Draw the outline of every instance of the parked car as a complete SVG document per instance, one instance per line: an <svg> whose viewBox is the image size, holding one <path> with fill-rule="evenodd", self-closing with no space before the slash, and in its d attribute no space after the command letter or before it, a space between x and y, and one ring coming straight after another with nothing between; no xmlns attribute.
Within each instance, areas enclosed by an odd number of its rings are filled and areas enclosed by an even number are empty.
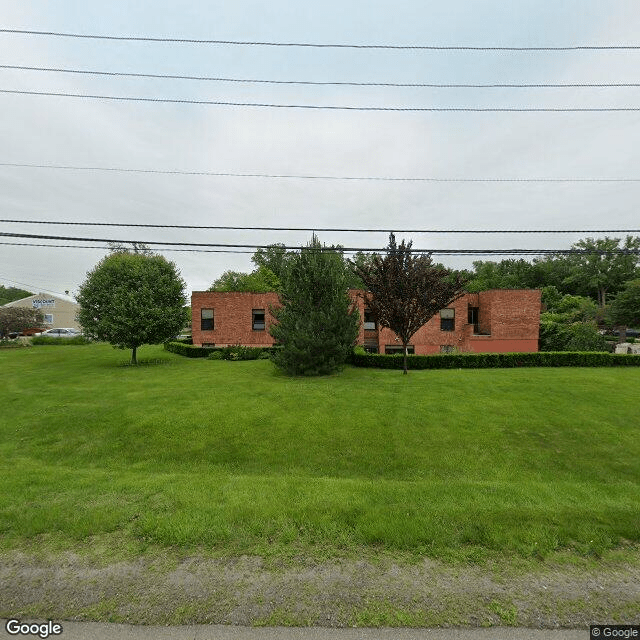
<svg viewBox="0 0 640 640"><path fill-rule="evenodd" d="M39 336L55 338L70 338L77 337L82 335L81 331L73 328L57 328L55 329L50 329L34 335Z"/></svg>
<svg viewBox="0 0 640 640"><path fill-rule="evenodd" d="M640 337L640 330L632 329L627 329L626 332L626 337L631 337L635 338ZM613 332L612 330L612 335L617 336L619 336L619 332L618 330L614 330Z"/></svg>
<svg viewBox="0 0 640 640"><path fill-rule="evenodd" d="M46 330L45 329L40 327L33 327L22 330L19 335L24 336L29 336L38 335L42 332Z"/></svg>

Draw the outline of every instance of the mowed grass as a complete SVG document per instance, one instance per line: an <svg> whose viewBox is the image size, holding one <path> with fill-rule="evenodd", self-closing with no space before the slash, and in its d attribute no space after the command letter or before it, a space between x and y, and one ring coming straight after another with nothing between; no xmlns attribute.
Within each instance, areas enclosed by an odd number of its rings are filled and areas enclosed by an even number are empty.
<svg viewBox="0 0 640 640"><path fill-rule="evenodd" d="M269 361L238 362L191 360L163 352L160 347L144 347L138 355L147 365L125 366L129 354L101 344L85 346L46 346L0 351L0 545L13 548L48 539L70 547L93 536L111 535L126 544L208 549L225 555L256 554L268 556L357 554L363 548L416 553L450 559L481 559L498 553L540 558L564 550L596 555L640 539L640 371L628 369L537 369L412 371L405 377L398 371L347 368L338 376L304 379L281 376Z"/></svg>

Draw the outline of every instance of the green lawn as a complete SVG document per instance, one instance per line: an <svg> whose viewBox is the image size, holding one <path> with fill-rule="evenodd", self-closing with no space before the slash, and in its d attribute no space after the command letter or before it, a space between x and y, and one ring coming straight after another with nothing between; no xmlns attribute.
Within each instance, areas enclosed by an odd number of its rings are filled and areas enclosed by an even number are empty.
<svg viewBox="0 0 640 640"><path fill-rule="evenodd" d="M0 351L0 545L10 549L46 540L71 547L90 536L113 535L126 546L156 545L208 549L225 555L260 554L265 556L355 554L362 548L419 553L441 558L480 558L503 554L542 558L568 549L580 554L596 554L640 538L640 369L535 369L414 371L405 377L398 371L347 368L340 376L296 380L279 374L269 361L239 362L192 360L163 352L160 347L143 347L138 355L147 365L125 366L130 353L95 344L86 346L47 346Z"/></svg>

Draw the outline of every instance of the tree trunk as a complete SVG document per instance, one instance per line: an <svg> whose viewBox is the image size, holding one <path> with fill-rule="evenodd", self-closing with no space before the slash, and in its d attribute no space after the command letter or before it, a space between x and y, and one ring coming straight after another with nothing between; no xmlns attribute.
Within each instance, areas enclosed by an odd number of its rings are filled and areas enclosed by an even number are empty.
<svg viewBox="0 0 640 640"><path fill-rule="evenodd" d="M131 363L135 365L136 363L137 365L137 359L136 355L137 351L137 347L134 347L132 350L132 354Z"/></svg>
<svg viewBox="0 0 640 640"><path fill-rule="evenodd" d="M603 287L598 287L598 304L601 309L605 308L606 298L606 289Z"/></svg>
<svg viewBox="0 0 640 640"><path fill-rule="evenodd" d="M405 342L403 345L404 354L403 361L403 374L407 374L408 373L407 368L407 345Z"/></svg>

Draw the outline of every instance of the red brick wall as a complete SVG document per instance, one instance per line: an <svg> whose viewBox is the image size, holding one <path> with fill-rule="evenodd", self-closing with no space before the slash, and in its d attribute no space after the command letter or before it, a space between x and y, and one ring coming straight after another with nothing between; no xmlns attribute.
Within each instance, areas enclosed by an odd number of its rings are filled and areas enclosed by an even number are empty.
<svg viewBox="0 0 640 640"><path fill-rule="evenodd" d="M538 350L540 303L541 294L540 290L491 290L473 294L466 294L448 306L455 310L455 331L442 331L439 313L415 333L411 341L416 354L438 353L444 345L455 347L458 351L485 352L529 352ZM270 305L276 306L280 303L276 293L239 293L193 292L192 297L193 331L193 343L197 345L207 344L224 345L243 344L249 346L271 346L275 340L268 334L268 328L273 319L269 313ZM377 339L379 352L384 354L386 345L402 346L396 334L387 328L365 332L361 323L357 344L364 344L366 339ZM214 308L214 331L200 331L201 308ZM266 329L262 331L252 331L252 309L266 309ZM473 335L473 326L468 324L468 306L479 307L479 330L485 335ZM364 316L364 297L362 291L350 290L349 295L359 310L361 322Z"/></svg>
<svg viewBox="0 0 640 640"><path fill-rule="evenodd" d="M206 344L221 346L240 344L247 346L270 346L274 344L274 340L269 333L268 329L273 319L269 312L270 305L276 306L280 303L277 293L207 292L193 292L191 300L192 310L192 333L194 346ZM201 308L214 309L214 329L210 331L201 331ZM252 309L265 309L266 330L255 331L252 328Z"/></svg>
<svg viewBox="0 0 640 640"><path fill-rule="evenodd" d="M410 342L413 346L416 354L440 353L442 346L451 346L460 351L483 352L529 352L538 350L539 320L541 306L539 290L490 290L463 296L447 307L455 309L455 331L442 331L439 313L414 334ZM387 345L401 346L401 342L391 330L385 328L378 331L378 348L380 353L384 353ZM468 324L468 306L479 307L479 331L487 335L473 336L473 326ZM362 319L364 311L364 302L362 293L354 290L349 293L356 300ZM358 343L364 344L365 333L361 325ZM367 331L367 337L371 337L373 333Z"/></svg>

